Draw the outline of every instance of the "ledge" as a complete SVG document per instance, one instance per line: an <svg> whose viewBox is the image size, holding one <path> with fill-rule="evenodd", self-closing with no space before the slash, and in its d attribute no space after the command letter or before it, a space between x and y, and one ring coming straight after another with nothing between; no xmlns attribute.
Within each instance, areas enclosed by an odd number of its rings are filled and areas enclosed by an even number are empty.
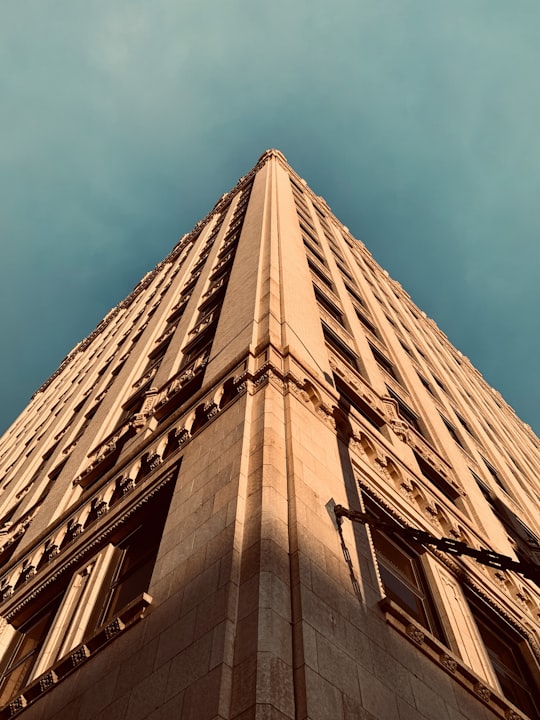
<svg viewBox="0 0 540 720"><path fill-rule="evenodd" d="M0 720L14 717L21 712L94 656L119 635L142 619L147 609L152 602L152 598L147 593L143 593L124 608L117 617L101 628L90 638L70 651L39 677L26 686L19 695L14 698L0 710Z"/></svg>
<svg viewBox="0 0 540 720"><path fill-rule="evenodd" d="M486 681L477 675L458 657L389 598L385 597L378 603L385 615L387 623L394 628L418 649L486 706L498 717L505 720L528 720L528 716L523 714L496 690L486 685Z"/></svg>

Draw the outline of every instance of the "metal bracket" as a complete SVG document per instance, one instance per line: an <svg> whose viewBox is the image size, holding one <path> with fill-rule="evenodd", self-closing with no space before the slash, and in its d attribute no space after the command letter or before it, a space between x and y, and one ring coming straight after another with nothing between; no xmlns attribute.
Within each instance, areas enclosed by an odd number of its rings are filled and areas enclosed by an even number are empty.
<svg viewBox="0 0 540 720"><path fill-rule="evenodd" d="M476 549L468 546L464 542L449 538L438 538L425 531L408 527L402 526L396 521L384 520L370 511L364 512L348 509L341 505L335 505L333 509L339 530L344 518L363 524L368 524L405 539L423 545L434 546L441 551L456 556L464 555L472 558L479 563L503 571L512 570L532 580L540 587L540 566L530 562L519 562L508 556L486 549Z"/></svg>

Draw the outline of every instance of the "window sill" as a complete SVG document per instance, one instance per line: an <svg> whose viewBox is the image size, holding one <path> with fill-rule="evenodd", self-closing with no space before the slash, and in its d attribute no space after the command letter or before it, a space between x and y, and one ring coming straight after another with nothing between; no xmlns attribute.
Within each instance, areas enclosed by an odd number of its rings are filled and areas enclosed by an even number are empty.
<svg viewBox="0 0 540 720"><path fill-rule="evenodd" d="M99 652L103 648L141 619L152 602L152 598L147 593L143 593L121 610L119 615L106 625L102 627L90 638L73 649L59 660L47 671L24 688L21 693L0 710L0 720L14 717L47 692Z"/></svg>
<svg viewBox="0 0 540 720"><path fill-rule="evenodd" d="M522 720L527 717L520 712L496 691L486 685L485 681L477 675L442 643L390 599L385 597L379 603L385 615L387 623L395 629L474 696L486 705L496 716L505 720Z"/></svg>

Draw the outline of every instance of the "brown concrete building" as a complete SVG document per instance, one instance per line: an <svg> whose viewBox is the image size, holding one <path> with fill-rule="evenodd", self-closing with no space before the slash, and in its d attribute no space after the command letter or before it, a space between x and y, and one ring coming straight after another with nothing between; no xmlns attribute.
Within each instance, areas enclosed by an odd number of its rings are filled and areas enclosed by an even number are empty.
<svg viewBox="0 0 540 720"><path fill-rule="evenodd" d="M539 634L539 440L389 276L274 149L255 166L92 333L72 351L52 377L38 391L0 443L0 646L0 719L47 720L484 720L540 717ZM350 517L336 521L334 502L360 514Z"/></svg>

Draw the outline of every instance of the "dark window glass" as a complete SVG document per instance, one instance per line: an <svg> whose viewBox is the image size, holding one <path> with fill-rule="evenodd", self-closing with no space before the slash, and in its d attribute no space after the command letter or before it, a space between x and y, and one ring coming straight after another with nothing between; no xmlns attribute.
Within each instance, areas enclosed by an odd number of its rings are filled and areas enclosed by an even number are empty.
<svg viewBox="0 0 540 720"><path fill-rule="evenodd" d="M474 434L470 427L463 417L458 413L456 411L456 416L462 426L470 435L474 437Z"/></svg>
<svg viewBox="0 0 540 720"><path fill-rule="evenodd" d="M454 427L445 417L441 415L442 420L448 431L454 440L460 447L464 449L464 445L456 431Z"/></svg>
<svg viewBox="0 0 540 720"><path fill-rule="evenodd" d="M376 553L381 580L387 597L392 600L419 623L442 641L446 642L441 625L436 612L433 601L428 591L428 587L419 557L414 550L396 539L390 537L371 526L371 534Z"/></svg>
<svg viewBox="0 0 540 720"><path fill-rule="evenodd" d="M26 622L18 631L10 647L4 657L5 662L0 679L0 695L2 704L16 696L29 681L43 644L48 634L63 597L63 593L60 593Z"/></svg>
<svg viewBox="0 0 540 720"><path fill-rule="evenodd" d="M308 240L304 236L303 241L306 248L321 264L321 265L326 266L326 261L321 252Z"/></svg>
<svg viewBox="0 0 540 720"><path fill-rule="evenodd" d="M380 367L393 378L398 381L399 381L397 376L393 365L389 359L384 355L374 346L370 344L371 349L374 357Z"/></svg>
<svg viewBox="0 0 540 720"><path fill-rule="evenodd" d="M414 412L391 388L387 386L388 395L395 400L398 406L398 410L400 415L407 423L421 434L424 434L419 422L418 416Z"/></svg>
<svg viewBox="0 0 540 720"><path fill-rule="evenodd" d="M534 681L525 660L526 643L504 620L482 604L470 601L471 610L491 663L504 695L521 710L532 718L539 717L540 706L535 698L540 697L540 688L536 688Z"/></svg>
<svg viewBox="0 0 540 720"><path fill-rule="evenodd" d="M455 503L457 497L459 497L459 493L454 489L450 483L440 476L438 472L419 455L415 452L414 454L418 464L421 474L427 479L445 495L451 502Z"/></svg>
<svg viewBox="0 0 540 720"><path fill-rule="evenodd" d="M327 287L333 292L334 288L333 284L329 277L320 269L312 259L308 257L308 265L312 273Z"/></svg>
<svg viewBox="0 0 540 720"><path fill-rule="evenodd" d="M343 341L339 338L328 328L326 324L322 323L324 337L327 344L335 353L356 370L359 369L356 355L347 347Z"/></svg>
<svg viewBox="0 0 540 720"><path fill-rule="evenodd" d="M362 306L366 306L364 300L360 295L349 283L345 282L345 286L350 296L355 300Z"/></svg>
<svg viewBox="0 0 540 720"><path fill-rule="evenodd" d="M105 624L119 614L122 609L142 593L147 591L157 556L165 522L174 486L174 482L170 482L147 505L123 538L118 541L113 567L108 584L104 590L102 604L97 613L97 626ZM89 634L95 630L96 622L90 623Z"/></svg>
<svg viewBox="0 0 540 720"><path fill-rule="evenodd" d="M370 425L379 431L385 423L354 391L338 376L334 373L334 384L340 396L340 406L347 412L352 408L364 418L367 420Z"/></svg>
<svg viewBox="0 0 540 720"><path fill-rule="evenodd" d="M498 472L486 459L482 457L482 459L490 474L492 478L499 487L506 493L510 495L509 490L503 482Z"/></svg>
<svg viewBox="0 0 540 720"><path fill-rule="evenodd" d="M377 329L373 322L361 311L354 305L355 312L358 318L365 328L369 330L371 333L377 337L379 336Z"/></svg>
<svg viewBox="0 0 540 720"><path fill-rule="evenodd" d="M339 308L328 298L322 293L318 287L314 285L313 287L316 299L320 306L326 310L337 322L343 326L345 326L343 314Z"/></svg>

